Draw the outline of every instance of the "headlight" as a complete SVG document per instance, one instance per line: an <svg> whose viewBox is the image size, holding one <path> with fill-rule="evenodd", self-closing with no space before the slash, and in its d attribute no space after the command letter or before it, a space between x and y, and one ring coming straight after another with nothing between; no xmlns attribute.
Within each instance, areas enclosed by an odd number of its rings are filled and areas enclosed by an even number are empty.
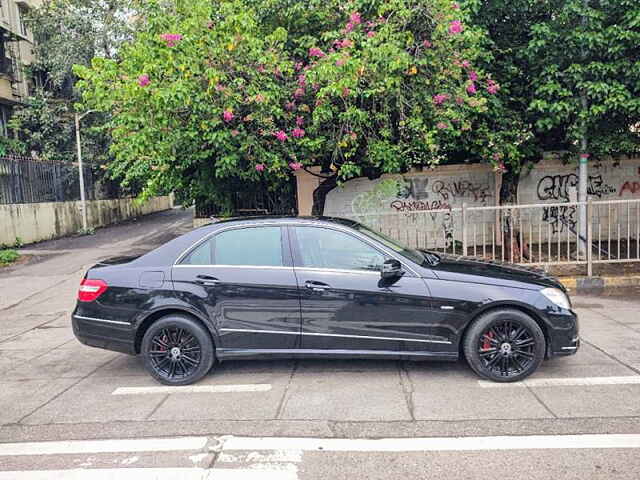
<svg viewBox="0 0 640 480"><path fill-rule="evenodd" d="M559 289L555 288L545 288L540 291L543 295L553 303L558 306L565 309L570 309L571 307L570 302L567 296L564 292Z"/></svg>

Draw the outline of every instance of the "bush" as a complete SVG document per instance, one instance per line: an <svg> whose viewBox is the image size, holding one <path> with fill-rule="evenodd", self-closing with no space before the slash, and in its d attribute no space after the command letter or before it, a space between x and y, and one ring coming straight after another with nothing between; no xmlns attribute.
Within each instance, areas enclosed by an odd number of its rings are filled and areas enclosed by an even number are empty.
<svg viewBox="0 0 640 480"><path fill-rule="evenodd" d="M20 256L15 250L5 249L7 250L0 250L0 266L4 266L12 263L16 261Z"/></svg>

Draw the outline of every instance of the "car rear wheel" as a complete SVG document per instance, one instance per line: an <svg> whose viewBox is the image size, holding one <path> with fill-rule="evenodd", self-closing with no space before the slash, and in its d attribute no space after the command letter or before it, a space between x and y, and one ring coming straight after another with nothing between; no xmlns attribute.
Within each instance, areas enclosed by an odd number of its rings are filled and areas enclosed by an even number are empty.
<svg viewBox="0 0 640 480"><path fill-rule="evenodd" d="M464 341L464 353L469 364L476 373L485 378L499 382L512 382L524 379L536 370L544 358L546 344L544 335L539 325L530 316L518 310L508 309L492 310L476 319L467 332Z"/></svg>
<svg viewBox="0 0 640 480"><path fill-rule="evenodd" d="M211 370L214 360L213 343L209 334L202 325L190 317L179 315L171 315L162 318L152 324L145 333L141 345L141 353L146 370L158 381L166 385L186 385L196 382L202 378Z"/></svg>

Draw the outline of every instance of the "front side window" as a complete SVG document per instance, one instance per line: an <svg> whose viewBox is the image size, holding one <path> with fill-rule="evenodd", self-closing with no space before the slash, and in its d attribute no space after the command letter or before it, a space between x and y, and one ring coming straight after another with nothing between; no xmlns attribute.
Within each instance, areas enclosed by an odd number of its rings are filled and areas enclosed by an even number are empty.
<svg viewBox="0 0 640 480"><path fill-rule="evenodd" d="M301 267L352 270L379 271L385 259L384 255L374 248L354 236L338 231L330 229L313 227L295 227L296 234L300 256Z"/></svg>
<svg viewBox="0 0 640 480"><path fill-rule="evenodd" d="M251 227L224 231L205 241L186 257L182 264L193 265L222 265L245 266L284 266L280 227Z"/></svg>

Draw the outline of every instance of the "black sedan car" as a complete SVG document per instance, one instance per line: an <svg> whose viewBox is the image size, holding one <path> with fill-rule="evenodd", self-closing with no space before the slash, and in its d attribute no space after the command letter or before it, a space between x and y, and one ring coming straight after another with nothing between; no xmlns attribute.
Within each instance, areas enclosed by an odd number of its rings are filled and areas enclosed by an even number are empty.
<svg viewBox="0 0 640 480"><path fill-rule="evenodd" d="M388 358L414 360L453 360L463 355L473 370L486 379L503 382L521 380L535 371L545 357L574 354L579 347L578 322L563 285L541 272L461 257L450 257L408 248L354 221L334 218L260 218L230 219L196 229L142 256L107 260L89 269L81 284L72 320L75 336L86 345L140 355L149 374L166 385L185 385L203 378L217 361L239 358Z"/></svg>

